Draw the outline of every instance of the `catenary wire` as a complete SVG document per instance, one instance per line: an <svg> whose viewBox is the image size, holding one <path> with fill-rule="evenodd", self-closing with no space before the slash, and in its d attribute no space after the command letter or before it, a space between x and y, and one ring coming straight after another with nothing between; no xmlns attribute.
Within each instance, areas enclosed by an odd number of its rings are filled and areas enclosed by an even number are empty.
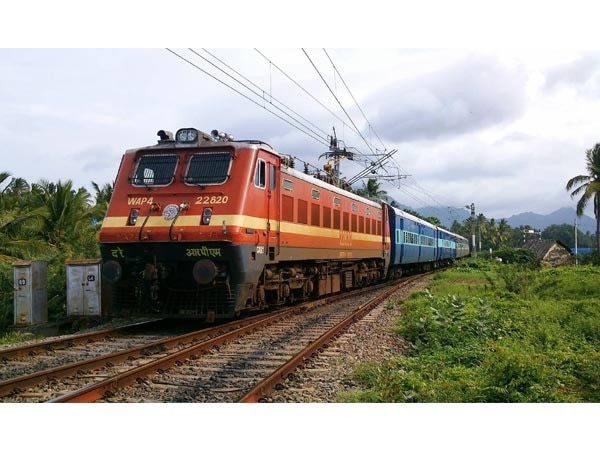
<svg viewBox="0 0 600 450"><path fill-rule="evenodd" d="M183 56L172 50L166 47L166 50L192 66L232 90L253 103L269 112L280 119L287 123L321 144L328 145L328 142L319 140L319 139L300 128L280 115L269 109L266 106L262 105L238 90L202 68L197 65Z"/></svg>
<svg viewBox="0 0 600 450"><path fill-rule="evenodd" d="M264 100L264 96L255 91L226 71L219 67L197 52L192 49L188 49L194 54L230 78L238 83L258 97ZM327 143L327 138L320 136L313 130L298 120L276 105L270 103L273 107L305 128L309 132L315 134L319 139L323 139L323 142ZM248 80L232 68L222 62L227 67L238 75L248 81L265 94L265 90L256 85ZM286 106L281 102L270 95L271 98L298 116L304 118ZM205 51L220 62L221 61L205 49ZM325 131L319 130L326 136L328 135Z"/></svg>
<svg viewBox="0 0 600 450"><path fill-rule="evenodd" d="M328 136L328 133L312 122L286 105L282 102L274 97L271 93L267 94L267 92L261 87L246 77L242 74L213 53L206 49L203 49L204 52L208 54L228 69L263 93L262 99L264 95L268 95L271 100L276 102L286 109L300 118L310 125L315 129L319 130L323 135ZM231 77L231 76L221 69L218 69L222 72ZM209 61L203 58L208 62L215 67L217 67ZM256 93L251 90L255 95L260 96ZM197 54L195 51L191 50L193 53ZM239 79L235 81L239 83ZM250 90L246 85L245 87Z"/></svg>
<svg viewBox="0 0 600 450"><path fill-rule="evenodd" d="M381 138L379 136L375 129L370 122L351 91L344 79L331 58L326 49L322 49L329 60L336 73L339 77L357 107L363 116L365 120L376 136L384 149L388 150L387 149Z"/></svg>

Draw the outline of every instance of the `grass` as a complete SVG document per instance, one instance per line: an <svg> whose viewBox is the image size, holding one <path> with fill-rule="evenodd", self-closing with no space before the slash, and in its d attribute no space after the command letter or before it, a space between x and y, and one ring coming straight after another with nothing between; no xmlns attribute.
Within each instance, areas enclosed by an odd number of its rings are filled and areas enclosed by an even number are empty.
<svg viewBox="0 0 600 450"><path fill-rule="evenodd" d="M412 349L410 354L393 358L384 363L363 364L354 373L363 390L341 395L340 401L359 402L600 402L600 353L597 349L600 342L600 269L593 267L575 267L555 269L537 269L522 265L500 265L489 262L470 261L446 272L433 275L430 290L415 293L403 304L403 314L396 324L397 332L410 342Z"/></svg>

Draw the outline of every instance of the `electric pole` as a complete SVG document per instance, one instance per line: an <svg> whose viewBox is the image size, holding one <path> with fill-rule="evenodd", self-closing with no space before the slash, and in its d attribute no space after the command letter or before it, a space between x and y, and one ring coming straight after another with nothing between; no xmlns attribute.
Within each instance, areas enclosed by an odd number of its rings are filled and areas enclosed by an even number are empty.
<svg viewBox="0 0 600 450"><path fill-rule="evenodd" d="M476 232L475 223L476 219L475 212L475 207L474 203L471 203L471 206L467 205L465 206L466 208L471 210L471 236L472 234L471 251L472 257L475 257L477 252L476 245Z"/></svg>
<svg viewBox="0 0 600 450"><path fill-rule="evenodd" d="M578 235L577 221L577 217L575 217L574 229L575 237L574 235L575 243L575 264L577 267L578 263L578 242L577 237L578 239L577 233Z"/></svg>

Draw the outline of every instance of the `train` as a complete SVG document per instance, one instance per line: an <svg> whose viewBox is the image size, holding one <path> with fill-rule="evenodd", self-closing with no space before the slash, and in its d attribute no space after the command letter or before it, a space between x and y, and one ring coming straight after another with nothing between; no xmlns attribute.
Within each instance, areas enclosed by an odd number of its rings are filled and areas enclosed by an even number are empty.
<svg viewBox="0 0 600 450"><path fill-rule="evenodd" d="M245 313L316 298L401 277L407 273L432 269L469 255L467 239L396 208L388 202L364 198L332 181L329 173L295 170L293 157L279 153L266 143L258 140L234 140L233 136L214 130L209 134L194 128L181 128L174 134L160 129L157 144L124 151L115 181L112 196L99 232L102 280L111 286L107 294L111 313L115 315L139 314L165 317L194 318L209 322L235 318Z"/></svg>

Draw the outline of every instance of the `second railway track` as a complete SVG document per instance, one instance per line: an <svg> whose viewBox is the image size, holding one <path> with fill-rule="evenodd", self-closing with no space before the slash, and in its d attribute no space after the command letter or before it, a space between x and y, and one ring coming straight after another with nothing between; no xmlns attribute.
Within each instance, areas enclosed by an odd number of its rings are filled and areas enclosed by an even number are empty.
<svg viewBox="0 0 600 450"><path fill-rule="evenodd" d="M280 383L329 339L327 332L334 336L354 320L348 318L376 296L385 298L391 288L380 288L369 294L358 292L347 294L343 300L307 303L295 308L172 338L164 338L140 345L131 344L131 348L96 358L87 359L48 371L27 384L20 384L18 379L5 379L0 382L0 400L11 402L89 402L93 401L114 402L222 402L259 401ZM407 278L402 284L410 283L413 278ZM337 326L338 330L329 332Z"/></svg>

